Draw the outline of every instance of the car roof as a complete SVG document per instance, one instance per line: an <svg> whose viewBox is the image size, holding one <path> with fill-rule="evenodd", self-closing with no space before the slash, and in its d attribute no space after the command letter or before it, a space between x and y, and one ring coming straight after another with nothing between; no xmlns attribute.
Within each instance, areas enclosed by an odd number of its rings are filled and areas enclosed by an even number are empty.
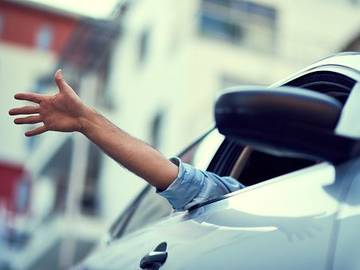
<svg viewBox="0 0 360 270"><path fill-rule="evenodd" d="M270 86L271 87L276 87L287 84L289 82L305 74L319 70L323 70L338 71L340 67L343 72L345 68L347 72L343 75L347 75L352 78L355 72L356 73L356 77L360 78L360 52L341 52L343 53L338 53L324 58L312 64L282 80Z"/></svg>
<svg viewBox="0 0 360 270"><path fill-rule="evenodd" d="M330 64L333 65L342 66L354 69L355 70L360 71L360 52L343 52L341 53L334 54L332 55L324 58L316 62L308 67L307 69L310 69L314 67L326 65Z"/></svg>

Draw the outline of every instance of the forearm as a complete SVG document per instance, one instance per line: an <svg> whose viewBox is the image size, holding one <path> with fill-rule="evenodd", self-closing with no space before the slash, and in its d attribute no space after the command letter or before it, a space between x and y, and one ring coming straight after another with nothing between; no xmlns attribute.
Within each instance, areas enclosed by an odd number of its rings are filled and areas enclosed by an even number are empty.
<svg viewBox="0 0 360 270"><path fill-rule="evenodd" d="M148 181L152 185L161 190L165 190L176 177L178 172L178 167L149 145L138 139L131 136L117 127L103 116L91 109L88 109L86 116L81 120L82 124L81 132L111 157L132 172Z"/></svg>

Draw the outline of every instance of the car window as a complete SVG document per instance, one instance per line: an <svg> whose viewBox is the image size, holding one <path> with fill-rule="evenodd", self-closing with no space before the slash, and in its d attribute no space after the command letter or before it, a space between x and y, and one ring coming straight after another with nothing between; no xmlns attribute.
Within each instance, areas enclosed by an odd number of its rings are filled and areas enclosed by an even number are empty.
<svg viewBox="0 0 360 270"><path fill-rule="evenodd" d="M169 215L173 211L168 201L157 194L152 186L148 185L137 197L124 212L114 223L111 227L109 232L110 236L110 239L115 239L141 228ZM210 163L213 157L224 139L224 137L218 133L217 129L212 129L198 139L177 156L184 162L191 164L200 169L206 169Z"/></svg>
<svg viewBox="0 0 360 270"><path fill-rule="evenodd" d="M144 226L152 223L164 217L169 215L172 211L172 209L165 199L155 193L155 188L149 185L148 185L133 203L127 210L125 210L124 214L115 225L112 226L112 230L111 234L113 239L118 238L124 235L139 229Z"/></svg>
<svg viewBox="0 0 360 270"><path fill-rule="evenodd" d="M241 146L231 141L227 141L231 148L222 146L228 152L220 154L221 158L219 163L225 163L225 166L219 166L214 172L222 176L232 176L245 186L245 188L250 187L254 185L274 178L280 176L306 168L320 162L305 159L285 157L280 157L251 149L247 146ZM190 211L208 204L236 195L237 191L235 192L210 199L193 206L189 209ZM242 159L245 151L246 153L246 157ZM238 171L236 167L242 167ZM242 162L238 163L241 158ZM233 175L234 171L236 175Z"/></svg>
<svg viewBox="0 0 360 270"><path fill-rule="evenodd" d="M243 169L237 179L246 186L250 186L259 183L294 171L299 170L312 165L315 164L315 161L297 158L285 157L276 156L265 153L258 151L252 151L249 155L246 164L245 163Z"/></svg>

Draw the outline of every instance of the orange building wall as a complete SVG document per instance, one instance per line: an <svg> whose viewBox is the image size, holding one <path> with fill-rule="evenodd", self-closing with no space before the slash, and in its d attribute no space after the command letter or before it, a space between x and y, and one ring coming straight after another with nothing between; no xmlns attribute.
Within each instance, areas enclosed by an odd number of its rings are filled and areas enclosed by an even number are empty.
<svg viewBox="0 0 360 270"><path fill-rule="evenodd" d="M77 19L66 15L61 15L48 11L40 9L36 9L33 7L24 6L20 4L4 1L0 1L0 15L3 19L3 26L0 35L0 42L8 42L23 46L30 48L36 48L36 37L39 30L42 26L46 25L50 26L53 31L53 38L49 49L56 54L59 54L63 48L70 35L77 23Z"/></svg>

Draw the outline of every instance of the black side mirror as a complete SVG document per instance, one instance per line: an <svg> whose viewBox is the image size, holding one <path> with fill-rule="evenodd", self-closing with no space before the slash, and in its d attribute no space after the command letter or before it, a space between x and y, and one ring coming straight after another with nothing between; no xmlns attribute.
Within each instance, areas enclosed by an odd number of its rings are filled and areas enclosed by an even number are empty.
<svg viewBox="0 0 360 270"><path fill-rule="evenodd" d="M217 127L222 134L239 142L244 145L249 145L255 149L277 155L326 160L334 162L347 159L359 152L359 144L357 140L335 134L334 130L340 117L342 109L341 103L332 97L316 92L300 88L288 87L270 88L250 86L232 88L219 97L215 106L215 119Z"/></svg>

